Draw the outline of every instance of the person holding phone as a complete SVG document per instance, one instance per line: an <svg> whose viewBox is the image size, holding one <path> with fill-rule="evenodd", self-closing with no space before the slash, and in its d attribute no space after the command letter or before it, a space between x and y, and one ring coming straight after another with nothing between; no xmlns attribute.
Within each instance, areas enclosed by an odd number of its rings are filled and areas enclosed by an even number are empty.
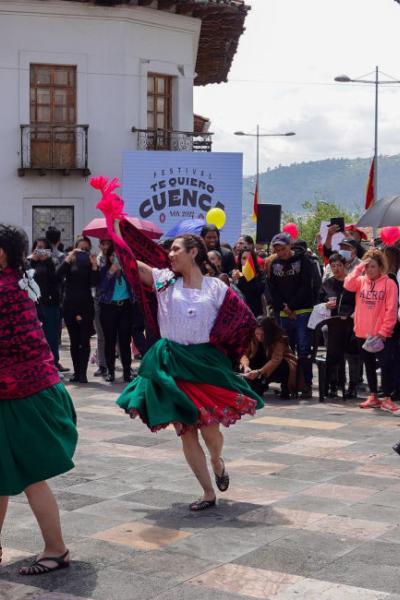
<svg viewBox="0 0 400 600"><path fill-rule="evenodd" d="M52 259L52 249L49 241L45 238L37 238L32 247L32 254L28 258L30 267L34 270L34 278L40 289L41 295L36 305L39 319L41 322L45 336L54 357L55 364L58 369L59 361L59 335L61 314L60 299L60 285L57 279L54 262Z"/></svg>
<svg viewBox="0 0 400 600"><path fill-rule="evenodd" d="M343 217L337 217L335 218L331 218L330 224L327 231L327 236L323 246L323 254L324 258L329 259L330 257L335 251L332 247L332 240L334 235L338 233L344 233L346 237L345 240L351 240L356 250L355 255L357 258L361 259L365 253L365 249L361 243L361 239L365 240L366 236L364 233L353 225L345 226Z"/></svg>
<svg viewBox="0 0 400 600"><path fill-rule="evenodd" d="M69 382L87 383L87 370L90 354L90 338L93 332L94 310L94 303L91 289L99 283L99 273L96 255L90 255L91 243L89 238L82 236L76 240L73 250L69 252L64 261L57 269L56 273L59 280L65 281L65 289L63 305L63 315L70 339L70 349L74 372Z"/></svg>
<svg viewBox="0 0 400 600"><path fill-rule="evenodd" d="M339 255L343 257L345 261L345 265L347 274L351 273L361 262L357 255L357 244L354 239L348 238L344 238L339 244ZM323 277L323 281L325 281L333 275L331 266L329 263L325 268ZM331 251L329 257L335 252Z"/></svg>

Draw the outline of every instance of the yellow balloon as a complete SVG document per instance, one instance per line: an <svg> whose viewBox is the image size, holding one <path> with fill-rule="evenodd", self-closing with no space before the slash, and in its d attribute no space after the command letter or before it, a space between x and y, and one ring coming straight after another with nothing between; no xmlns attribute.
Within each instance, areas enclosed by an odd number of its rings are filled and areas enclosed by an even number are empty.
<svg viewBox="0 0 400 600"><path fill-rule="evenodd" d="M226 222L226 213L220 208L212 208L207 212L206 217L206 222L211 225L215 225L218 229L222 229L224 226Z"/></svg>

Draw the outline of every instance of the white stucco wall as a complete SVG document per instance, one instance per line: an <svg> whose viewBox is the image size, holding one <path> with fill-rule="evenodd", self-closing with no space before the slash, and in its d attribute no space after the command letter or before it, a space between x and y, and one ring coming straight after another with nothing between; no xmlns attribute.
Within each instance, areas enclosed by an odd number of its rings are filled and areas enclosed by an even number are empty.
<svg viewBox="0 0 400 600"><path fill-rule="evenodd" d="M23 226L31 236L32 205L69 205L75 207L75 234L79 233L90 219L99 215L95 208L98 197L81 175L74 173L68 176L55 173L40 177L34 173L18 178L17 171L20 164L20 124L29 124L29 63L62 64L77 65L77 123L89 125L89 167L92 173L121 177L122 151L136 149L136 135L130 132L132 127L147 128L147 72L156 72L174 76L173 129L193 131L193 80L201 20L138 7L121 7L105 8L59 0L42 1L38 0L1 0L0 5L0 209L0 222L12 222Z"/></svg>

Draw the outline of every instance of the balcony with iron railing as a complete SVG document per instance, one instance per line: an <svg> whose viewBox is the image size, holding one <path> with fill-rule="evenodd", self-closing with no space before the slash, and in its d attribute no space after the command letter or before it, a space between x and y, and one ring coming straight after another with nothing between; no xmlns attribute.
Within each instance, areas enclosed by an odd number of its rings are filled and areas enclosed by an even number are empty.
<svg viewBox="0 0 400 600"><path fill-rule="evenodd" d="M77 172L86 177L91 174L88 165L88 125L33 124L32 124L20 126L20 166L18 170L18 175L23 176L27 173L36 172L40 175L44 175L49 172L59 172L64 175L68 175L72 172Z"/></svg>
<svg viewBox="0 0 400 600"><path fill-rule="evenodd" d="M137 146L138 150L156 150L198 152L212 152L212 139L213 133L206 132L202 133L198 132L176 131L159 129L139 129L133 126L131 132L137 134L138 142Z"/></svg>

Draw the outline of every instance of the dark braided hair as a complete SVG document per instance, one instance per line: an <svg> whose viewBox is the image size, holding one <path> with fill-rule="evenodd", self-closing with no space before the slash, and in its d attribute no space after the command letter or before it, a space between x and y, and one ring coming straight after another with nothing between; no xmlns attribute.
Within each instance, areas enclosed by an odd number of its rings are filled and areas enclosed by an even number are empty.
<svg viewBox="0 0 400 600"><path fill-rule="evenodd" d="M5 253L7 257L7 266L18 272L22 276L26 268L26 257L28 253L29 242L25 231L18 227L13 225L0 224L0 247Z"/></svg>
<svg viewBox="0 0 400 600"><path fill-rule="evenodd" d="M174 239L182 240L186 252L190 252L193 248L197 248L198 252L194 260L199 268L204 275L208 273L205 265L207 264L213 269L214 269L209 260L208 255L208 251L205 243L201 237L197 235L193 234L184 234Z"/></svg>

